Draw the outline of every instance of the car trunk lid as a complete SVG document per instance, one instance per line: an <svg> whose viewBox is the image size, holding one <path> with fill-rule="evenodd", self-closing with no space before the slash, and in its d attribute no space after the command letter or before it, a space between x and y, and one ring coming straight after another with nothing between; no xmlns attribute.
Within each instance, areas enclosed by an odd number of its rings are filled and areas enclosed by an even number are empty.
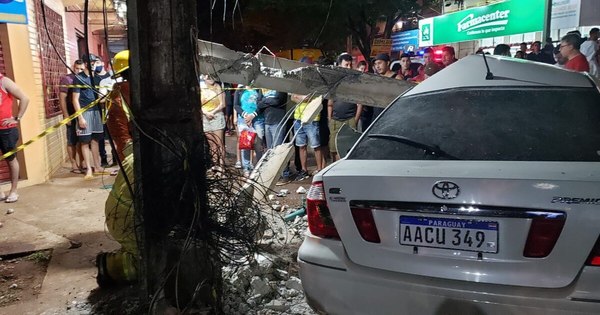
<svg viewBox="0 0 600 315"><path fill-rule="evenodd" d="M550 288L564 287L574 280L589 254L598 236L600 221L600 173L596 163L452 161L392 161L342 160L322 175L330 211L349 258L356 264L390 271L456 280ZM380 242L365 239L362 229L369 228L369 215L357 219L356 212L370 212ZM460 231L457 242L455 232Z"/></svg>

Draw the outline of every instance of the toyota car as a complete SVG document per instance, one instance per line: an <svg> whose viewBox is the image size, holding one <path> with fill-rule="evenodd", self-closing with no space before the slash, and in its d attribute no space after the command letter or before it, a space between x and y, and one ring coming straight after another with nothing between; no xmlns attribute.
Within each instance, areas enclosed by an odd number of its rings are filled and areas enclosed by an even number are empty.
<svg viewBox="0 0 600 315"><path fill-rule="evenodd" d="M456 62L395 100L360 138L345 157L316 175L307 194L308 231L298 254L302 281L308 303L322 314L600 314L600 94L597 83L588 75L532 62L508 58L473 55Z"/></svg>

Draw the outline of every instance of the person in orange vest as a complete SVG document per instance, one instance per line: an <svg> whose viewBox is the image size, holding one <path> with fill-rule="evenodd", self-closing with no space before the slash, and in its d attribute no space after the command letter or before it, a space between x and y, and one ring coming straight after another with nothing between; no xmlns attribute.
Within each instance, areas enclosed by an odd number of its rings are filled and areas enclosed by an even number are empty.
<svg viewBox="0 0 600 315"><path fill-rule="evenodd" d="M112 189L105 203L105 223L109 233L122 247L112 252L97 254L96 261L98 271L96 279L100 287L107 287L133 283L137 281L139 257L134 221L135 222L132 191L133 187L128 187L125 176L134 187L135 181L133 165L132 139L130 125L130 115L128 107L130 103L129 66L129 51L125 50L116 54L113 60L114 77L118 81L113 85L113 89L109 94L107 102L107 109L106 125L117 150L117 154L123 168L117 175Z"/></svg>
<svg viewBox="0 0 600 315"><path fill-rule="evenodd" d="M123 79L113 85L113 89L109 96L107 107L107 112L106 125L116 148L118 157L122 162L125 158L124 149L132 140L128 105L130 104L129 66L129 50L124 50L115 55L113 62L114 77Z"/></svg>
<svg viewBox="0 0 600 315"><path fill-rule="evenodd" d="M96 278L97 282L100 287L108 287L135 283L138 279L138 275L140 255L138 248L135 227L135 210L133 196L135 184L133 152L131 142L124 150L125 157L121 162L123 168L118 174L116 178L111 191L107 198L105 205L105 221L106 227L113 239L122 246L116 251L99 253L96 257L97 274ZM128 181L133 186L128 188Z"/></svg>

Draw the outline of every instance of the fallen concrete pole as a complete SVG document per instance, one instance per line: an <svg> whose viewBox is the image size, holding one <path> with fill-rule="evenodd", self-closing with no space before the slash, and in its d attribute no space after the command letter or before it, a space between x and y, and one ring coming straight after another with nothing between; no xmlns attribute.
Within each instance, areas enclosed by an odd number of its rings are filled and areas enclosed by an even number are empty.
<svg viewBox="0 0 600 315"><path fill-rule="evenodd" d="M264 54L253 55L234 51L220 44L198 40L198 69L200 73L212 75L223 82L247 85L255 87L271 89L283 92L305 95L313 93L324 96L324 98L344 101L378 107L385 107L400 95L416 85L412 83L401 80L392 79L368 73L362 73L355 70L332 66L317 66Z"/></svg>

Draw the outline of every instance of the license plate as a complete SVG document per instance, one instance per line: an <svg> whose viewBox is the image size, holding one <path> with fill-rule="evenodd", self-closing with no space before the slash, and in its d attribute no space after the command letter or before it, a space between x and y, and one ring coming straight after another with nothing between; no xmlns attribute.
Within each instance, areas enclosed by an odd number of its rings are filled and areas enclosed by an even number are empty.
<svg viewBox="0 0 600 315"><path fill-rule="evenodd" d="M489 221L427 217L400 216L400 244L413 246L438 248L494 253L498 253L498 222Z"/></svg>

